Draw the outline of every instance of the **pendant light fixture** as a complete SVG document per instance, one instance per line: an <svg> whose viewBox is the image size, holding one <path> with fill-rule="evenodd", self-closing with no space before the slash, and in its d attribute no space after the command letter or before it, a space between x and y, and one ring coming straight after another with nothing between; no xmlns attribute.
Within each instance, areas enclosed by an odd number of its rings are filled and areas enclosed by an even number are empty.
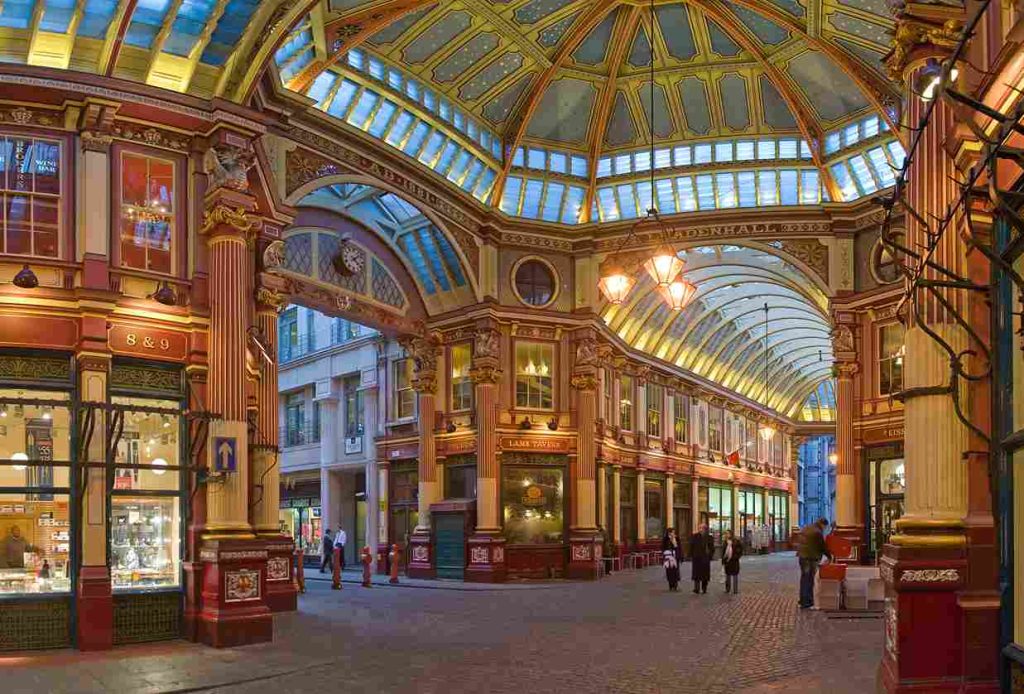
<svg viewBox="0 0 1024 694"><path fill-rule="evenodd" d="M766 302L763 308L765 317L764 322L765 331L764 340L764 405L767 410L768 406L768 318L769 308ZM763 422L759 430L759 436L766 442L770 441L775 435L776 431L770 422Z"/></svg>
<svg viewBox="0 0 1024 694"><path fill-rule="evenodd" d="M645 218L636 223L610 260L598 284L607 301L614 305L622 304L636 281L634 274L627 271L623 263L615 257L634 236L638 229L652 227L661 233L662 241L653 254L642 265L671 310L680 311L689 304L696 292L696 286L680 277L684 264L677 251L670 243L668 231L659 216L655 202L655 123L654 100L655 82L654 59L654 1L650 0L649 7L648 39L649 49L649 93L648 130L650 145L650 159L649 163L651 206L646 212Z"/></svg>

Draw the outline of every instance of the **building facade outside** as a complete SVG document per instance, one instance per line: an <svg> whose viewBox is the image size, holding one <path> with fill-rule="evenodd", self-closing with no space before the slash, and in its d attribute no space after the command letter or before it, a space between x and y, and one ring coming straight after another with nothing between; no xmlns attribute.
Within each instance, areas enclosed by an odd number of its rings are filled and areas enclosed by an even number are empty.
<svg viewBox="0 0 1024 694"><path fill-rule="evenodd" d="M819 435L809 438L800 444L798 486L800 497L800 518L799 523L802 527L814 522L824 517L830 523L834 521L835 487L835 479L836 471L832 459L835 448L834 436Z"/></svg>

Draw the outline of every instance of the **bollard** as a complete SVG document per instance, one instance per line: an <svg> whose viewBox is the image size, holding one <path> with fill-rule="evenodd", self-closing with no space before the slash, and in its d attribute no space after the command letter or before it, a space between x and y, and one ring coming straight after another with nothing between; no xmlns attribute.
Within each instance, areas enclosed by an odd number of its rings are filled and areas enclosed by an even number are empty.
<svg viewBox="0 0 1024 694"><path fill-rule="evenodd" d="M333 552L332 588L334 590L338 590L342 589L341 580L341 547L334 547Z"/></svg>
<svg viewBox="0 0 1024 694"><path fill-rule="evenodd" d="M304 594L305 592L304 569L304 550L300 549L295 549L296 568L296 572L295 576L298 592Z"/></svg>
<svg viewBox="0 0 1024 694"><path fill-rule="evenodd" d="M398 544L393 544L389 555L390 563L390 576L389 583L394 584L399 584L398 573L400 557L400 552Z"/></svg>
<svg viewBox="0 0 1024 694"><path fill-rule="evenodd" d="M371 587L371 567L372 559L369 548L368 546L364 546L361 552L361 561L363 565L363 573L362 586L367 588Z"/></svg>

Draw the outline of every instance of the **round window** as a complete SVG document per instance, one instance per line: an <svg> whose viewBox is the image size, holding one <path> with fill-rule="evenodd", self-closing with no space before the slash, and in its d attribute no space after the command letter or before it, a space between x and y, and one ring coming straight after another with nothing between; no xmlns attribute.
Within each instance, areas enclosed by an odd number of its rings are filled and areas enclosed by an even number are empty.
<svg viewBox="0 0 1024 694"><path fill-rule="evenodd" d="M518 297L525 303L532 306L542 307L551 303L555 295L556 288L554 271L545 263L536 259L529 259L520 263L516 269L514 276L514 284Z"/></svg>
<svg viewBox="0 0 1024 694"><path fill-rule="evenodd" d="M873 247L870 256L869 268L875 280L881 284L889 284L897 282L901 277L900 269L898 268L889 248L884 245L881 239L877 239ZM893 234L895 242L902 244L905 234L900 230L895 230Z"/></svg>

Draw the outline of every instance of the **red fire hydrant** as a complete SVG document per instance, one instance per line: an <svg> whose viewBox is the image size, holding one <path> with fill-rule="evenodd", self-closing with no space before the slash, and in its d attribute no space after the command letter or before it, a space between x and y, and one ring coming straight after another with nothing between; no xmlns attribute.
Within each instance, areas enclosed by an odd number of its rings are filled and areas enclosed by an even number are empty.
<svg viewBox="0 0 1024 694"><path fill-rule="evenodd" d="M398 544L393 544L389 554L390 564L390 576L389 583L394 584L399 584L398 573L400 557L400 552Z"/></svg>
<svg viewBox="0 0 1024 694"><path fill-rule="evenodd" d="M333 548L333 560L332 583L332 590L338 590L342 589L341 578L341 548L337 546Z"/></svg>
<svg viewBox="0 0 1024 694"><path fill-rule="evenodd" d="M367 588L371 587L371 567L372 559L369 547L364 545L361 552L361 561L363 565L363 575L362 586Z"/></svg>

